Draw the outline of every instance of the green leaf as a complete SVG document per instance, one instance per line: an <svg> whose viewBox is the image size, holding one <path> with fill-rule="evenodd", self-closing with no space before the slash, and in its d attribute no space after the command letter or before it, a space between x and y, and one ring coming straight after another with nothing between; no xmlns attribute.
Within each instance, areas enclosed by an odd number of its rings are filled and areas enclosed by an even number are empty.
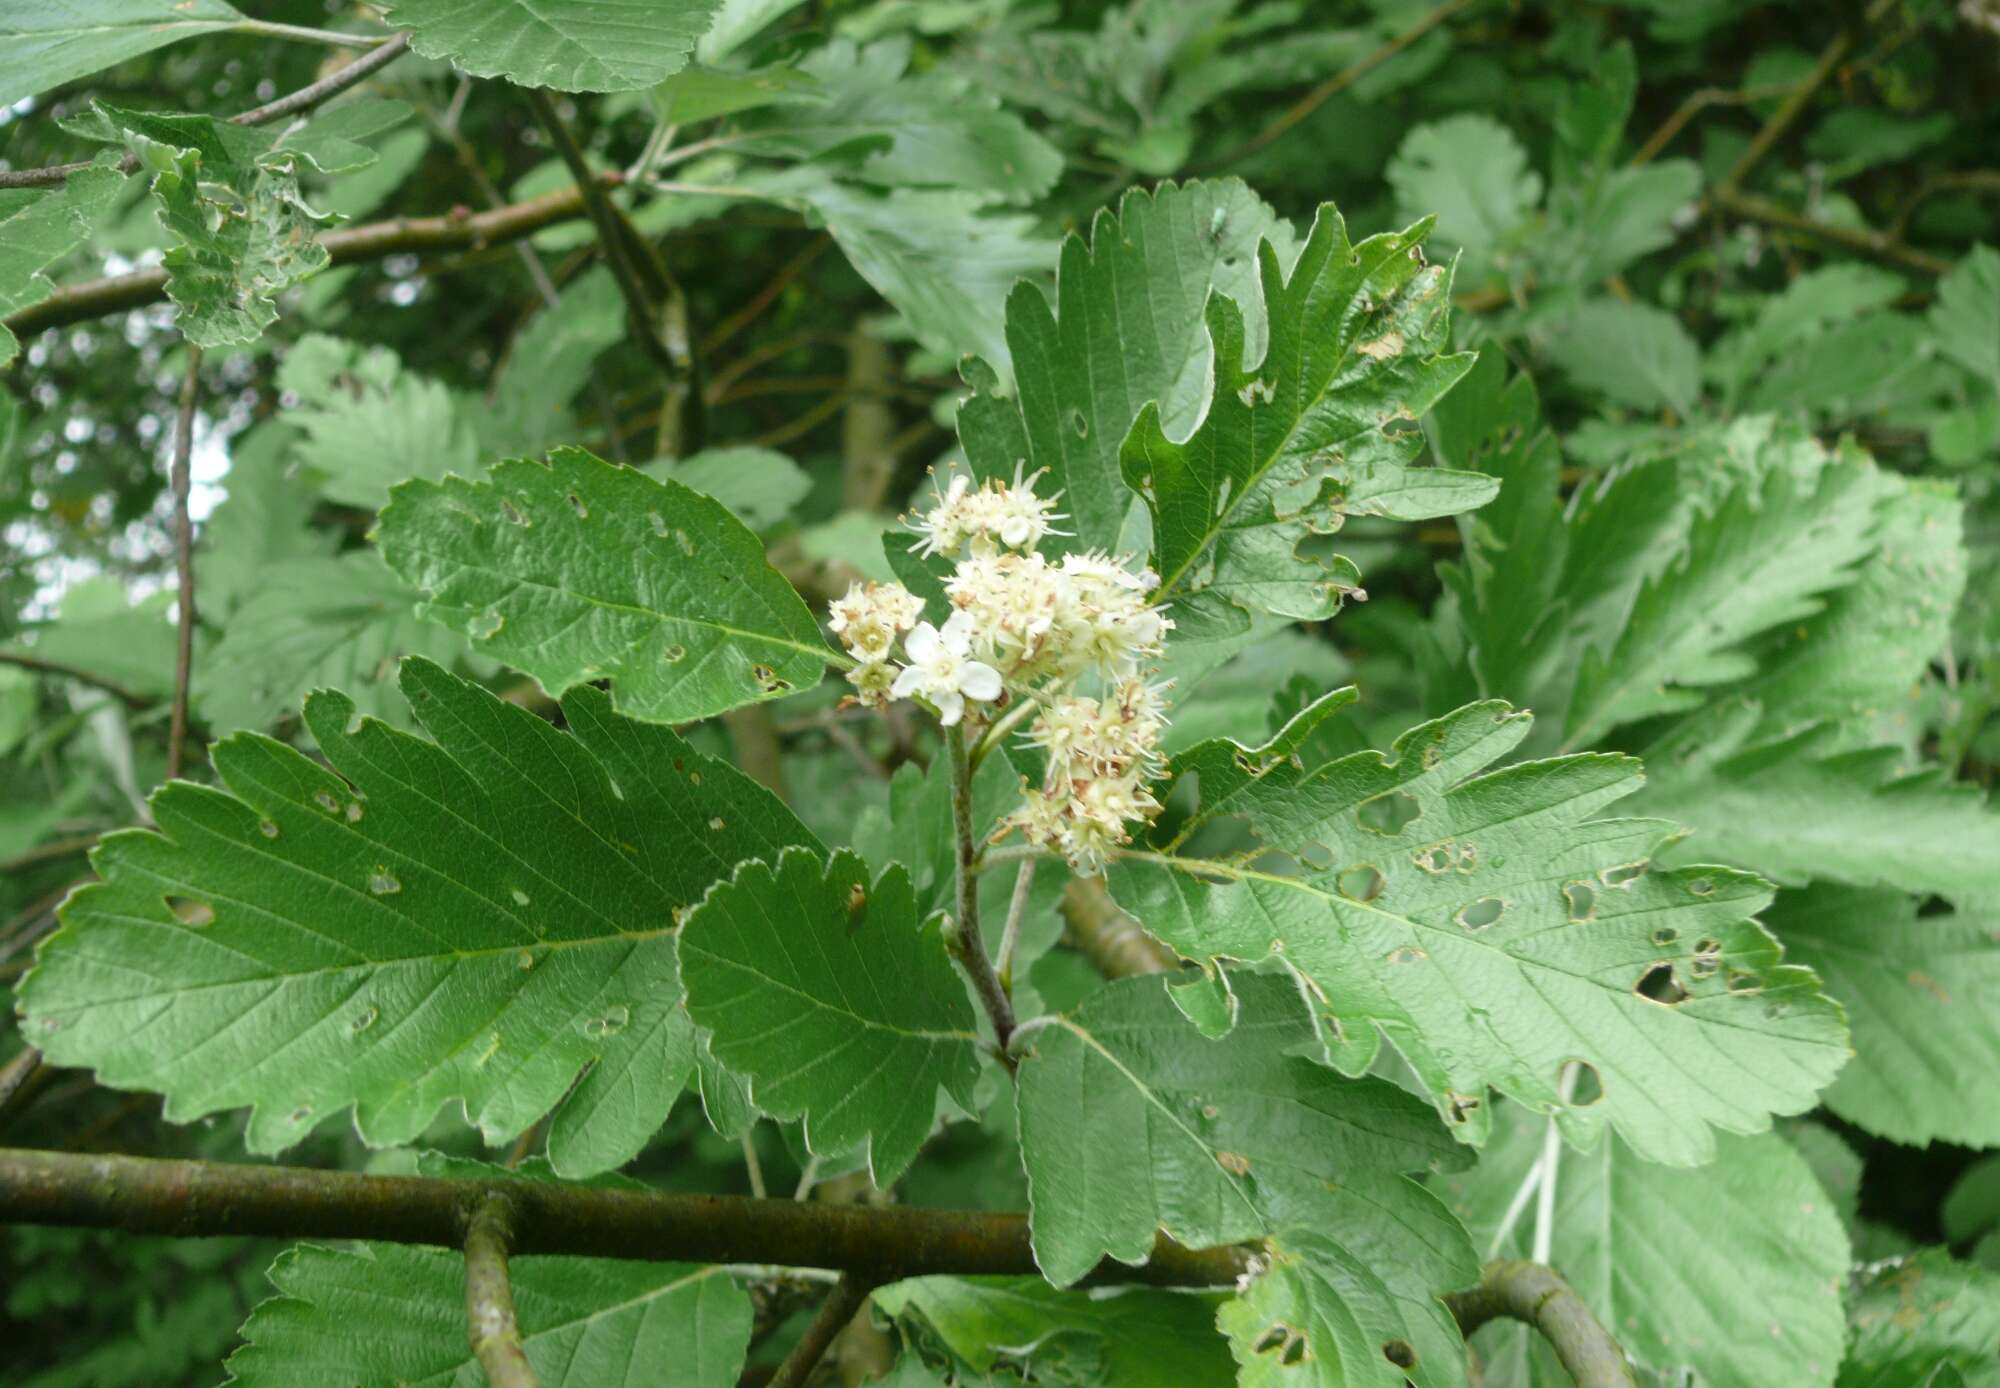
<svg viewBox="0 0 2000 1388"><path fill-rule="evenodd" d="M1237 1381L1241 1388L1400 1388L1412 1381L1420 1388L1443 1388L1465 1382L1465 1354L1458 1328L1439 1298L1443 1292L1469 1286L1479 1279L1478 1264L1463 1229L1435 1195L1406 1179L1342 1182L1314 1202L1311 1221L1284 1230L1269 1243L1269 1267L1217 1313L1217 1323L1240 1366Z"/></svg>
<svg viewBox="0 0 2000 1388"><path fill-rule="evenodd" d="M255 342L278 315L274 299L282 291L326 266L329 254L315 237L315 225L326 218L307 204L299 189L300 161L310 156L284 144L279 134L196 115L163 115L92 104L93 117L107 134L120 139L148 175L161 224L172 242L164 257L168 295L180 310L178 325L190 342L207 349Z"/></svg>
<svg viewBox="0 0 2000 1388"><path fill-rule="evenodd" d="M1792 958L1818 972L1827 990L1845 1004L1856 1054L1823 1097L1836 1114L1871 1132L1917 1148L1939 1139L1973 1147L2000 1146L2000 1037L1992 1022L2000 1013L2000 948L1989 912L1918 916L1915 899L1897 891L1844 889L1824 885L1781 895L1768 921Z"/></svg>
<svg viewBox="0 0 2000 1388"><path fill-rule="evenodd" d="M1049 192L1063 164L1058 151L994 98L942 67L910 74L912 44L901 36L860 47L849 40L835 38L800 61L799 72L818 82L823 101L763 109L744 120L744 148L754 153L847 166L844 171L861 182L890 186L945 187L1024 204Z"/></svg>
<svg viewBox="0 0 2000 1388"><path fill-rule="evenodd" d="M1560 1117L1571 1139L1588 1143L1607 1122L1648 1158L1685 1165L1712 1155L1715 1130L1762 1131L1772 1114L1802 1111L1847 1057L1841 1013L1808 971L1782 963L1775 941L1750 918L1771 896L1757 879L1718 868L1657 869L1650 861L1674 829L1664 821L1591 819L1592 812L1638 788L1641 768L1632 758L1597 754L1523 763L1475 776L1526 737L1530 716L1498 703L1475 704L1404 734L1387 759L1368 751L1302 772L1288 755L1335 699L1325 699L1257 749L1211 741L1174 759L1170 776L1198 776L1202 799L1173 848L1219 819L1240 817L1266 848L1292 856L1296 872L1180 853L1130 855L1109 874L1117 902L1185 957L1212 963L1233 959L1291 975L1312 998L1327 1060L1350 1075L1372 1066L1386 1038L1466 1142L1484 1140L1489 1087ZM1564 1103L1556 1086L1564 1062L1591 1065L1603 1097L1590 1105Z"/></svg>
<svg viewBox="0 0 2000 1388"><path fill-rule="evenodd" d="M608 269L600 266L565 286L556 302L540 311L516 339L493 382L490 408L477 416L489 454L533 456L577 435L567 407L590 379L600 356L627 336L624 301ZM440 477L450 468L411 468L391 480L414 475Z"/></svg>
<svg viewBox="0 0 2000 1388"><path fill-rule="evenodd" d="M1638 801L1646 811L1679 818L1699 831L1691 850L1746 867L1791 886L1817 879L1942 895L1957 902L2000 901L2000 819L1978 786L1952 782L1939 767L1914 767L1898 749L1877 747L1845 752L1822 729L1810 727L1794 736L1742 746L1741 730L1712 715L1695 720L1652 754L1660 772Z"/></svg>
<svg viewBox="0 0 2000 1388"><path fill-rule="evenodd" d="M242 13L222 0L73 0L59 5L34 3L11 6L0 20L0 107L11 106L21 100L179 40L232 28L244 19Z"/></svg>
<svg viewBox="0 0 2000 1388"><path fill-rule="evenodd" d="M686 125L768 105L818 102L823 99L821 83L814 77L792 66L777 64L742 72L690 66L654 87L653 101L661 121Z"/></svg>
<svg viewBox="0 0 2000 1388"><path fill-rule="evenodd" d="M577 448L554 450L547 465L518 459L496 465L484 481L418 479L399 484L377 525L376 539L391 567L428 596L421 614L473 638L474 647L535 677L553 694L609 676L620 712L656 722L684 722L812 686L838 657L826 644L812 613L781 575L769 565L755 536L720 504L673 481L657 482L637 470L612 466Z"/></svg>
<svg viewBox="0 0 2000 1388"><path fill-rule="evenodd" d="M644 469L659 480L671 480L720 502L752 529L763 533L788 518L812 490L812 480L793 460L771 449L749 446L710 448L683 460L661 460Z"/></svg>
<svg viewBox="0 0 2000 1388"><path fill-rule="evenodd" d="M415 617L413 593L372 552L360 551L329 558L294 558L274 565L261 575L257 591L231 613L220 638L196 673L203 718L214 736L241 728L260 729L294 708L315 688L336 687L346 691L361 715L403 723L403 706L393 682L399 657L412 654L447 662L463 647L461 639Z"/></svg>
<svg viewBox="0 0 2000 1388"><path fill-rule="evenodd" d="M102 880L75 893L20 994L28 1031L57 1063L93 1069L104 1084L162 1093L174 1122L248 1104L250 1150L277 1152L351 1104L360 1137L376 1146L410 1142L454 1099L491 1143L517 1136L588 1075L554 1118L549 1152L564 1174L586 1174L628 1161L663 1119L693 1062L673 951L675 915L742 859L813 841L773 795L724 763L699 755L667 729L614 718L602 692L578 689L563 705L570 733L418 659L404 664L402 687L434 743L356 717L351 699L328 691L307 701L304 720L331 769L265 737L241 733L214 746L221 790L170 781L150 801L158 829L107 836L93 859Z"/></svg>
<svg viewBox="0 0 2000 1388"><path fill-rule="evenodd" d="M1565 747L1588 747L1624 724L1697 706L1704 700L1699 687L1735 681L1755 672L1755 660L1737 648L1751 637L1820 611L1823 593L1848 583L1871 548L1881 479L1864 455L1843 452L1804 477L1782 464L1737 474L1730 489L1697 519L1678 563L1643 585L1614 644L1585 655L1566 723Z"/></svg>
<svg viewBox="0 0 2000 1388"><path fill-rule="evenodd" d="M1209 1388L1230 1381L1231 1359L1214 1331L1215 1295L1137 1288L1090 1296L1059 1291L1040 1279L926 1277L894 1283L874 1293L873 1304L897 1319L921 1318L958 1358L978 1374L1006 1373L1010 1364L1031 1364L1040 1372L1054 1371L1057 1382L1089 1383L1095 1388ZM1072 1364L1087 1372L1064 1373Z"/></svg>
<svg viewBox="0 0 2000 1388"><path fill-rule="evenodd" d="M756 1106L782 1119L804 1116L809 1150L832 1155L867 1140L874 1183L885 1188L906 1168L931 1130L939 1087L969 1110L978 1067L976 1020L964 984L948 960L935 922L920 924L907 872L893 865L870 886L862 859L845 850L826 860L811 850L793 850L766 862L746 862L691 913L681 933L680 956L689 1016L711 1031L715 1057L748 1077Z"/></svg>
<svg viewBox="0 0 2000 1388"><path fill-rule="evenodd" d="M271 417L252 426L229 442L229 469L224 479L228 495L201 524L195 561L200 614L205 621L222 623L226 635L230 616L258 595L275 574L294 562L329 559L339 544L339 535L309 526L317 498L288 473L289 456L299 440L299 431L281 417Z"/></svg>
<svg viewBox="0 0 2000 1388"><path fill-rule="evenodd" d="M416 1388L481 1388L488 1380L467 1345L464 1258L455 1251L364 1243L351 1250L301 1245L281 1254L268 1273L279 1294L256 1308L242 1328L245 1343L228 1358L229 1384L250 1388L276 1388L307 1383L391 1383ZM719 1267L558 1257L520 1257L509 1261L511 1289L528 1364L545 1388L634 1388L671 1379L694 1388L732 1388L741 1370L754 1322L750 1297Z"/></svg>
<svg viewBox="0 0 2000 1388"><path fill-rule="evenodd" d="M1438 244L1460 251L1457 273L1472 285L1485 282L1496 270L1505 271L1514 241L1540 201L1543 181L1529 167L1527 154L1511 131L1487 115L1465 113L1412 128L1403 140L1385 173L1396 199L1397 219L1406 223L1431 214L1436 217Z"/></svg>
<svg viewBox="0 0 2000 1388"><path fill-rule="evenodd" d="M1993 1388L2000 1383L2000 1363L1992 1349L2000 1340L2000 1274L1952 1259L1944 1250L1931 1249L1867 1269L1856 1282L1850 1309L1851 1331L1848 1356L1837 1381L1839 1388L1941 1388L1956 1371L1968 1388Z"/></svg>
<svg viewBox="0 0 2000 1388"><path fill-rule="evenodd" d="M1409 521L1469 509L1491 498L1497 484L1482 475L1410 466L1423 444L1414 422L1473 364L1471 355L1439 356L1447 341L1450 271L1424 265L1420 246L1428 223L1350 246L1339 212L1323 204L1289 280L1269 240L1259 245L1259 271L1269 318L1269 346L1257 368L1248 366L1245 314L1231 299L1211 297L1206 316L1214 350L1214 389L1204 420L1184 444L1170 440L1158 405L1142 410L1121 452L1121 475L1146 498L1153 519L1154 567L1162 576L1161 601L1206 593L1239 606L1302 619L1325 618L1358 583L1358 571L1343 557L1328 562L1301 552L1357 514Z"/></svg>
<svg viewBox="0 0 2000 1388"><path fill-rule="evenodd" d="M1456 1160L1461 1150L1422 1102L1381 1079L1346 1080L1294 1053L1313 1044L1312 1028L1289 979L1243 976L1234 986L1244 1019L1220 1040L1203 1040L1156 978L1132 978L1101 988L1071 1014L1037 1026L1017 1076L1016 1103L1030 1194L1031 1230L1037 1263L1057 1286L1075 1282L1107 1255L1134 1266L1146 1261L1160 1227L1188 1246L1213 1246L1255 1237L1273 1226L1272 1192L1315 1192L1370 1172L1414 1171Z"/></svg>
<svg viewBox="0 0 2000 1388"><path fill-rule="evenodd" d="M1674 240L1676 220L1693 205L1701 190L1700 167L1688 160L1670 160L1634 168L1614 168L1580 192L1562 189L1551 200L1551 216L1564 224L1547 234L1550 244L1536 257L1538 270L1550 282L1593 286Z"/></svg>
<svg viewBox="0 0 2000 1388"><path fill-rule="evenodd" d="M1602 393L1612 403L1642 410L1674 409L1684 415L1694 407L1700 388L1699 348L1675 316L1651 305L1601 298L1578 306L1555 322L1545 347L1551 360L1581 388Z"/></svg>
<svg viewBox="0 0 2000 1388"><path fill-rule="evenodd" d="M1704 367L1733 394L1746 390L1771 362L1795 350L1801 342L1817 337L1828 327L1885 309L1907 289L1900 275L1858 262L1837 262L1797 276L1782 291L1763 299L1751 325L1726 337L1708 354Z"/></svg>
<svg viewBox="0 0 2000 1388"><path fill-rule="evenodd" d="M2000 392L2000 250L1980 245L1937 283L1937 300L1928 317L1939 348L1987 386Z"/></svg>
<svg viewBox="0 0 2000 1388"><path fill-rule="evenodd" d="M1804 1160L1782 1136L1723 1137L1715 1161L1696 1169L1677 1169L1646 1162L1614 1136L1591 1152L1564 1151L1558 1167L1550 1261L1612 1332L1647 1382L1697 1382L1717 1388L1830 1385L1842 1356L1844 1334L1841 1288L1850 1258L1848 1239L1832 1204ZM1536 1231L1533 1205L1500 1237L1510 1208L1541 1155L1545 1123L1510 1105L1477 1169L1439 1179L1436 1186L1488 1257L1529 1257ZM1474 1345L1500 1381L1553 1386L1570 1383L1537 1334L1503 1321L1475 1336Z"/></svg>
<svg viewBox="0 0 2000 1388"><path fill-rule="evenodd" d="M25 199L0 218L0 314L44 299L55 288L42 271L83 245L94 229L96 221L116 197L125 180L114 166L96 165L71 175L61 188ZM5 366L17 354L19 342L9 328L0 323L0 366Z"/></svg>
<svg viewBox="0 0 2000 1388"><path fill-rule="evenodd" d="M1176 437L1189 431L1206 401L1211 353L1201 316L1212 292L1253 307L1246 320L1246 351L1262 354L1265 332L1254 269L1259 241L1267 236L1292 253L1290 228L1238 179L1128 191L1115 212L1099 212L1088 238L1072 234L1063 243L1054 304L1032 283L1016 286L1006 303L1006 349L1012 361L1014 388L1009 394L981 391L961 408L957 429L975 475L1011 479L1017 465L1051 473L1045 490L1060 491L1072 536L1051 540L1044 551L1116 549L1135 499L1120 475L1119 449L1143 405L1158 401L1164 426Z"/></svg>
<svg viewBox="0 0 2000 1388"><path fill-rule="evenodd" d="M171 593L155 593L133 600L122 580L102 574L77 583L63 593L57 615L47 623L26 628L23 639L7 642L0 650L18 652L50 664L86 672L139 696L171 693L177 640L171 613L175 600ZM205 658L206 642L197 639L195 661Z"/></svg>
<svg viewBox="0 0 2000 1388"><path fill-rule="evenodd" d="M412 47L423 57L447 59L463 72L480 77L504 77L523 86L546 87L569 92L612 92L650 87L684 67L722 0L493 0L470 7L447 0L396 0L382 7L390 24L410 30Z"/></svg>
<svg viewBox="0 0 2000 1388"><path fill-rule="evenodd" d="M413 477L438 479L455 472L472 473L479 457L474 433L445 385L406 370L391 348L371 347L320 334L308 334L287 352L279 370L278 385L299 402L281 417L306 434L295 453L300 467L330 502L373 510L383 506L394 483Z"/></svg>

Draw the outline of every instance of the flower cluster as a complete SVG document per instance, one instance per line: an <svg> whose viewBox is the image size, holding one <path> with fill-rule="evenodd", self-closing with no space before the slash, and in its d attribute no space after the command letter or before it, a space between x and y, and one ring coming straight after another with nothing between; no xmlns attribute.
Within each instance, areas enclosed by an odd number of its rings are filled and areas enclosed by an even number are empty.
<svg viewBox="0 0 2000 1388"><path fill-rule="evenodd" d="M1003 834L1018 829L1033 842L1061 853L1081 872L1098 872L1113 848L1130 840L1127 825L1160 812L1147 784L1164 769L1158 746L1165 724L1161 686L1147 679L1173 625L1150 600L1159 579L1102 553L1072 553L1052 562L1036 549L1061 517L1018 471L1012 485L992 480L976 488L960 475L915 523L919 552L956 561L945 587L953 611L941 628L921 620L920 600L899 584L856 584L830 608L830 626L858 663L848 676L864 705L883 706L893 699L921 697L948 727L964 720L969 704L1004 705L1018 698L1033 701L1025 740L1047 753L1047 771L1039 786L1023 785L1023 806L1002 822ZM901 639L905 663L896 663L895 647Z"/></svg>

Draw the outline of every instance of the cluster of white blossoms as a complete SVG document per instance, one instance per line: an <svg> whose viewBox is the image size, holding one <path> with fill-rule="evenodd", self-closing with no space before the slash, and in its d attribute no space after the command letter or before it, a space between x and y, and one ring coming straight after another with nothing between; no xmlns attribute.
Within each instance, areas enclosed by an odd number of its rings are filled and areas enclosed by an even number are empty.
<svg viewBox="0 0 2000 1388"><path fill-rule="evenodd" d="M901 584L856 583L831 609L830 626L858 663L849 673L858 701L871 707L914 696L927 700L947 727L961 723L969 703L1003 708L1027 698L1035 710L1024 739L1047 752L1048 769L1040 786L1023 785L1024 804L1001 825L1065 856L1080 873L1100 871L1111 848L1129 841L1128 824L1159 813L1147 784L1164 769L1158 746L1165 724L1161 685L1148 680L1173 624L1149 600L1158 577L1102 554L1070 554L1053 563L1036 550L1061 517L1018 471L1012 485L992 480L977 488L957 476L933 507L916 521L917 551L957 561L944 587L954 610L941 628L921 620L921 602ZM1102 693L1078 692L1085 679ZM904 664L894 653L901 638Z"/></svg>

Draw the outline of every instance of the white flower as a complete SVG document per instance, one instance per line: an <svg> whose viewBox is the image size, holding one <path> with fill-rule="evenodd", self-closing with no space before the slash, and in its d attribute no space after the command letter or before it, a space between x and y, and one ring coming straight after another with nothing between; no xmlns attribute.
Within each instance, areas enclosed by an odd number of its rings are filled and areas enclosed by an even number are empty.
<svg viewBox="0 0 2000 1388"><path fill-rule="evenodd" d="M905 650L912 663L898 674L890 691L896 699L920 695L934 704L945 727L957 724L962 717L966 698L988 703L1002 692L1002 677L992 666L970 658L971 618L961 611L949 618L942 630L920 621L905 640Z"/></svg>
<svg viewBox="0 0 2000 1388"><path fill-rule="evenodd" d="M1032 488L1034 478L1024 478L1018 464L1012 485L991 479L974 491L964 474L954 476L935 506L913 524L920 538L912 549L923 554L954 556L970 542L973 555L992 555L1001 547L1031 552L1045 536L1054 533L1051 522L1064 518L1054 512L1055 498L1037 497Z"/></svg>
<svg viewBox="0 0 2000 1388"><path fill-rule="evenodd" d="M865 707L882 708L890 702L892 686L897 676L897 669L884 660L861 662L848 671L846 677L856 690L855 701Z"/></svg>
<svg viewBox="0 0 2000 1388"><path fill-rule="evenodd" d="M921 615L921 602L899 583L857 583L851 584L845 596L829 605L829 628L840 637L851 655L865 663L881 662L889 656L898 633L910 629Z"/></svg>

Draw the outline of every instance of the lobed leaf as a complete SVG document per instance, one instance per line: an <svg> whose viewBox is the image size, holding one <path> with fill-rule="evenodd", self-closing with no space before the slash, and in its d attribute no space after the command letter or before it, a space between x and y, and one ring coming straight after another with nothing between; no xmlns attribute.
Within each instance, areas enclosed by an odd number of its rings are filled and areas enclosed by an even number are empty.
<svg viewBox="0 0 2000 1388"><path fill-rule="evenodd" d="M423 57L447 59L462 71L478 77L504 77L520 85L547 87L566 92L613 92L648 88L684 67L713 19L723 0L485 0L472 7L447 0L395 0L383 6L389 23L410 31L412 47Z"/></svg>
<svg viewBox="0 0 2000 1388"><path fill-rule="evenodd" d="M672 944L677 914L743 859L815 842L774 796L726 764L695 752L668 730L614 717L602 692L578 689L564 704L568 734L421 659L404 665L402 689L434 743L360 718L348 697L327 691L308 700L304 717L329 766L264 737L239 733L214 747L220 790L170 781L150 801L158 829L108 835L94 857L101 880L76 892L19 994L27 1030L55 1063L93 1069L105 1084L165 1094L172 1121L249 1105L248 1147L275 1153L351 1104L358 1134L373 1146L410 1142L454 1099L491 1143L514 1137L569 1095L551 1124L549 1154L564 1174L587 1174L626 1162L664 1119L694 1061Z"/></svg>
<svg viewBox="0 0 2000 1388"><path fill-rule="evenodd" d="M427 596L421 614L472 637L474 649L525 670L554 694L608 676L621 714L665 723L697 719L814 685L828 664L840 662L798 594L768 562L755 535L717 502L670 480L605 463L578 448L553 451L547 465L519 459L498 464L483 482L410 480L395 488L375 534L389 565Z"/></svg>

